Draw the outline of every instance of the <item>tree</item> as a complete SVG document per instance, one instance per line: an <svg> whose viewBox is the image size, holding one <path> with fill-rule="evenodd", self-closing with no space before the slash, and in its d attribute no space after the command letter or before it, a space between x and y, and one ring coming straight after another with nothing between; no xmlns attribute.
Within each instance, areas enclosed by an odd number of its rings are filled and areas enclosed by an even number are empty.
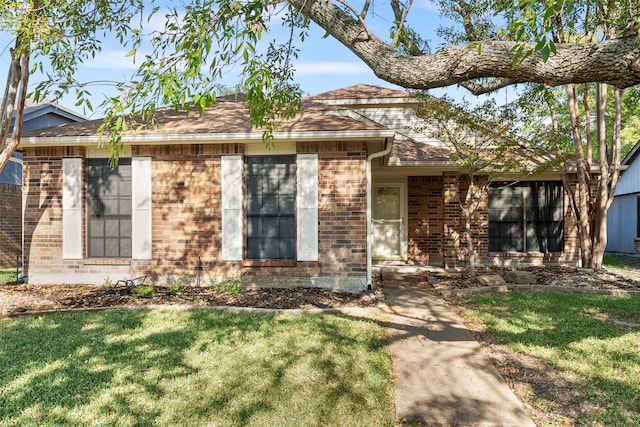
<svg viewBox="0 0 640 427"><path fill-rule="evenodd" d="M470 276L475 276L476 255L472 230L472 222L481 204L487 200L490 186L494 180L510 172L526 172L528 154L520 142L520 138L512 131L517 128L510 106L497 107L495 101L490 100L473 107L468 102L456 103L450 99L439 99L422 92L419 98L421 101L415 113L424 121L424 126L417 130L440 140L451 150L451 158L459 168L459 174L466 176L469 182L468 187L458 202L465 219L466 258Z"/></svg>
<svg viewBox="0 0 640 427"><path fill-rule="evenodd" d="M597 82L593 85L586 83L579 87L574 83L567 83L565 87L569 129L572 143L572 159L563 164L562 172L564 187L570 202L570 206L577 223L582 266L600 270L607 241L606 223L608 210L611 205L620 173L623 86L617 85L610 90L606 82ZM639 10L637 2L587 2L579 7L568 9L560 14L560 9L552 11L548 16L557 18L542 23L543 31L552 35L547 44L555 41L562 43L575 40L590 42L594 40L612 40L636 32ZM553 140L559 140L560 129L556 107L551 101L554 97L546 97L551 120ZM541 13L541 6L532 2L523 15ZM568 180L569 172L575 172L577 182L574 187ZM532 24L529 31L522 37L537 37L535 28ZM608 108L608 92L614 95L614 109ZM572 25L564 24L563 19L570 21ZM512 28L518 28L515 23ZM597 173L593 172L595 166Z"/></svg>
<svg viewBox="0 0 640 427"><path fill-rule="evenodd" d="M583 266L595 269L601 268L606 242L606 220L619 177L622 152L621 134L622 122L622 90L617 88L608 88L602 84L583 84L578 86L571 84L564 87L564 92L546 87L540 87L533 89L544 94L541 98L541 105L547 108L547 126L541 126L542 132L538 133L537 141L546 141L546 147L566 154L555 157L562 173L563 185L569 201L569 207L576 221L580 245L581 261ZM614 106L610 107L608 100L611 94L614 98ZM575 183L571 182L570 176L575 176Z"/></svg>
<svg viewBox="0 0 640 427"><path fill-rule="evenodd" d="M10 51L8 76L0 111L0 171L4 166L20 143L22 131L23 116L31 74L37 71L44 72L47 66L46 78L37 86L34 96L37 101L48 93L57 98L72 90L76 92L80 105L84 104L91 110L86 84L75 81L74 76L80 64L94 57L101 47L100 37L104 37L107 32L114 33L124 45L128 33L134 30L131 25L143 6L142 0L109 0L87 1L50 0L10 1L0 1L0 30L8 32L14 36L14 43ZM10 124L15 114L13 130L10 136Z"/></svg>
<svg viewBox="0 0 640 427"><path fill-rule="evenodd" d="M351 3L346 0L291 0L281 3L264 0L198 0L168 12L166 30L152 34L154 51L146 57L132 81L121 86L123 96L112 98L104 130L110 135L113 150L120 148L118 132L136 125L134 119L128 122L118 119L124 112L141 113L145 122L151 120L156 106L170 103L181 108L195 107L200 111L216 100L209 91L210 83L231 65L240 65L243 85L247 90L247 102L252 123L267 130L267 138L281 119L293 116L298 112L300 91L293 83L293 60L299 42L305 39L310 19L356 54L382 79L406 88L424 89L461 84L477 95L518 83L535 82L551 85L588 82L607 82L617 87L628 87L640 83L640 47L633 24L619 38L555 41L547 30L550 21L562 20L583 7L591 6L591 0L552 0L539 7L537 1L440 0L442 10L459 17L464 36L431 54L419 31L409 25L412 1L391 0L387 2L393 22L391 35L378 36L370 30L366 20L370 19L372 0ZM288 40L270 42L265 52L258 54L257 45L275 17L290 30ZM513 24L512 28L499 29L488 20L494 15L500 20ZM623 2L616 6L638 11L635 3ZM134 48L144 40L137 38Z"/></svg>
<svg viewBox="0 0 640 427"><path fill-rule="evenodd" d="M292 59L296 56L297 42L305 40L310 19L354 52L382 79L407 88L424 89L461 84L478 94L516 83L538 82L550 85L587 82L606 82L621 88L640 83L640 45L631 24L620 37L603 40L570 40L560 43L547 38L547 33L539 31L529 40L512 36L526 33L522 30L489 33L470 20L462 20L461 25L470 36L463 42L428 52L419 31L409 25L413 0L388 0L390 15L394 19L391 36L374 34L369 28L371 0L350 3L346 0L291 0L282 3L271 0L190 0L166 12L164 30L144 32L144 19L159 11L156 0L100 1L49 1L44 7L38 2L3 1L0 6L3 10L1 29L18 34L46 36L27 38L34 56L49 59L54 70L37 88L35 95L60 94L75 90L81 103L86 101L86 83L74 81L74 73L78 65L95 54L101 46L97 34L104 29L130 47L130 54L140 60L139 70L131 81L120 83L121 96L111 99L104 130L109 135L113 152L119 148L119 133L135 123L118 119L125 112L140 113L145 121L151 121L157 105L171 104L186 109L195 106L199 111L215 101L211 89L216 79L232 65L240 66L252 122L269 130L275 129L279 120L297 114L301 92L293 83ZM591 4L591 0L546 2L544 8L531 8L538 2L531 0L518 2L441 0L442 11L464 16L470 10L483 10L483 25L493 13L501 20L520 21L532 28L536 21L560 20L570 12ZM290 30L288 40L270 42L264 53L258 53L257 46L275 19ZM151 54L138 58L138 48L146 43L153 47ZM634 3L616 1L615 6L637 12Z"/></svg>

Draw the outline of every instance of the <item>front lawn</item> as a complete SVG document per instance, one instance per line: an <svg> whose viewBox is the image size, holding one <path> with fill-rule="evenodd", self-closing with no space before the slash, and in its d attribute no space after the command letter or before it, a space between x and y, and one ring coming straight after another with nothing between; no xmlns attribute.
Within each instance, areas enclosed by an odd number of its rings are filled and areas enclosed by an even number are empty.
<svg viewBox="0 0 640 427"><path fill-rule="evenodd" d="M213 310L123 310L119 311L53 314L0 321L0 426L45 425L85 426L92 425L142 426L147 425L293 426L318 425L394 425L390 360L382 326L374 321L339 315L280 315L244 314Z"/></svg>
<svg viewBox="0 0 640 427"><path fill-rule="evenodd" d="M529 404L547 411L555 411L562 401L572 407L559 408L559 415L549 425L566 425L623 426L640 425L640 325L640 297L589 296L585 295L545 293L535 294L514 293L502 296L477 296L466 299L474 308L464 314L468 318L482 321L498 342L504 344L514 351L530 355L548 365L563 378L563 384L571 384L569 388L554 388L551 377L542 376L544 383L531 384ZM571 396L561 395L568 393L575 394ZM534 373L529 366L529 373Z"/></svg>

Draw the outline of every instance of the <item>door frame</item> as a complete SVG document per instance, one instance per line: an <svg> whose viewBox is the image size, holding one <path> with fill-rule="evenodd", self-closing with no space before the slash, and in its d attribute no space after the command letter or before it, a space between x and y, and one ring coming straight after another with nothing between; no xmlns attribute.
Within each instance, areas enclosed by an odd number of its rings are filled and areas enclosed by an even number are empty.
<svg viewBox="0 0 640 427"><path fill-rule="evenodd" d="M408 221L407 208L407 185L403 182L383 181L385 182L377 182L372 184L372 201L371 224L371 229L373 234L373 224L374 220L373 209L373 205L375 202L375 195L378 189L382 187L395 187L399 189L400 199L399 203L400 211L401 228L400 233L400 252L399 256L380 257L372 256L372 261L407 261L407 249L408 229L407 225ZM372 245L375 244L372 235Z"/></svg>

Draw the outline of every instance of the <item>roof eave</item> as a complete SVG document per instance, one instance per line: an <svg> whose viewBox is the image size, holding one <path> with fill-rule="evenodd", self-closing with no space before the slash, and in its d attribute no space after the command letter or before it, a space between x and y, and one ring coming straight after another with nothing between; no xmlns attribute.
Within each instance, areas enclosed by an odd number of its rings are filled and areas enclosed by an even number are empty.
<svg viewBox="0 0 640 427"><path fill-rule="evenodd" d="M187 134L148 134L126 135L122 137L122 143L132 145L153 145L206 143L211 144L243 143L263 141L264 132L241 132L239 133L209 133ZM395 131L387 129L377 129L375 130L314 131L273 132L273 140L280 141L318 141L352 139L374 139L395 137ZM39 137L26 137L21 140L21 148L36 147L67 146L84 146L98 144L105 141L103 137L98 135L91 135L87 136Z"/></svg>
<svg viewBox="0 0 640 427"><path fill-rule="evenodd" d="M458 168L458 165L453 161L402 161L395 158L390 158L388 162L388 166L397 167L445 167L449 168L452 167Z"/></svg>

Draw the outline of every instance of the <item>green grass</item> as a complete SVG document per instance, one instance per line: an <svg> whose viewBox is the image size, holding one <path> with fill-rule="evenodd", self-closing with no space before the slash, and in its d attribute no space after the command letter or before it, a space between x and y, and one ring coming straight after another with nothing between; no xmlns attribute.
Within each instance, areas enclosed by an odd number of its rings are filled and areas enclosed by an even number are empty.
<svg viewBox="0 0 640 427"><path fill-rule="evenodd" d="M637 264L630 264L623 256L612 254L603 256L603 265L604 267L620 269L633 270L638 269Z"/></svg>
<svg viewBox="0 0 640 427"><path fill-rule="evenodd" d="M11 269L0 269L0 284L3 284L9 282L15 282L16 278L16 272L15 268ZM21 269L18 271L21 272Z"/></svg>
<svg viewBox="0 0 640 427"><path fill-rule="evenodd" d="M53 314L0 321L0 426L43 425L96 426L202 425L223 426L394 425L391 367L382 325L373 321L338 315L259 315L207 310L185 311L166 309Z"/></svg>
<svg viewBox="0 0 640 427"><path fill-rule="evenodd" d="M596 296L565 294L541 293L537 294L510 294L502 296L478 296L467 299L475 308L470 312L471 317L481 320L498 339L513 350L530 354L554 368L575 384L584 401L582 405L583 411L574 422L578 425L640 425L640 328L617 326L605 320L609 318L640 324L640 297ZM544 401L545 396L535 396Z"/></svg>

